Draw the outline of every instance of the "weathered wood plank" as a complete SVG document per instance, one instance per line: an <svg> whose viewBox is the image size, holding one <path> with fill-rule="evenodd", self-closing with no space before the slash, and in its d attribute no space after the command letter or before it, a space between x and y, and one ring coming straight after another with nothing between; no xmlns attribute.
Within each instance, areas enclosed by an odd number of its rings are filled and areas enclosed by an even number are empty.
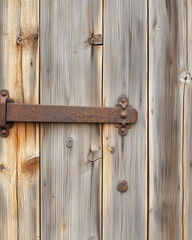
<svg viewBox="0 0 192 240"><path fill-rule="evenodd" d="M79 125L71 124L48 124L42 125L41 132L41 155L42 162L41 169L42 195L41 206L41 225L42 239L68 239L72 240L83 239L100 239L101 229L101 180L102 172L100 128L99 125L95 125L83 124ZM41 9L41 104L55 104L101 106L102 90L102 47L89 45L89 40L92 34L102 34L102 0L86 0L80 1L78 0L48 1L42 0Z"/></svg>
<svg viewBox="0 0 192 240"><path fill-rule="evenodd" d="M114 125L104 125L103 142L103 212L103 239L131 239L133 240L146 239L147 235L147 138L147 43L147 1L131 0L104 0L104 40L103 91L103 102L104 106L114 106L118 98L121 94L125 94L128 98L133 107L137 109L139 115L137 123L130 129L127 136L121 137ZM118 192L117 185L122 180L128 181L128 191L124 193Z"/></svg>
<svg viewBox="0 0 192 240"><path fill-rule="evenodd" d="M0 239L12 240L21 239L36 239L39 235L39 171L38 159L39 154L38 133L38 126L31 124L15 124L7 139L0 139L0 189L1 193L0 206ZM1 76L0 87L8 89L12 98L17 102L34 103L38 103L39 81L38 72L39 68L38 43L38 27L39 21L38 0L28 1L24 0L12 1L1 0L0 3L0 64L0 72Z"/></svg>
<svg viewBox="0 0 192 240"><path fill-rule="evenodd" d="M183 189L184 193L183 200L183 231L184 240L190 240L192 235L192 200L191 202L192 196L192 192L191 188L192 184L192 175L191 171L192 167L192 157L191 153L192 145L192 126L191 121L192 115L191 111L192 107L192 84L191 82L186 84L185 88L184 107L184 128L183 157ZM192 72L192 70L190 66L191 62L189 65L190 72ZM190 55L190 50L189 53Z"/></svg>
<svg viewBox="0 0 192 240"><path fill-rule="evenodd" d="M151 0L149 2L149 239L164 240L173 240L183 239L182 232L182 200L183 196L182 167L183 131L183 112L184 84L179 81L180 72L186 69L186 58L187 54L186 49L186 10L185 1L175 0L177 1L163 1L159 0L155 1Z"/></svg>
<svg viewBox="0 0 192 240"><path fill-rule="evenodd" d="M186 3L186 17L187 31L186 40L187 38L186 53L187 51L186 57L187 65L185 70L188 71L189 75L185 84L184 107L184 123L183 130L184 128L183 145L183 181L184 179L183 186L184 193L183 200L184 200L183 205L183 234L184 240L190 240L192 235L192 187L191 189L192 183L192 156L191 152L192 148L192 53L191 49L192 37L192 30L191 32L192 24L191 14L192 8L192 1L188 0Z"/></svg>

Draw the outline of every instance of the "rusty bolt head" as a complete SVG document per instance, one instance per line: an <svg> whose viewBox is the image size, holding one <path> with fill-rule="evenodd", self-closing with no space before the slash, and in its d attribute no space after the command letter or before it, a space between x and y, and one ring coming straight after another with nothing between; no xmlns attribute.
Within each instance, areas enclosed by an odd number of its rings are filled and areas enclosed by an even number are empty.
<svg viewBox="0 0 192 240"><path fill-rule="evenodd" d="M125 193L128 189L128 183L127 182L123 180L123 181L120 182L117 187L118 190L123 193L124 191Z"/></svg>
<svg viewBox="0 0 192 240"><path fill-rule="evenodd" d="M126 132L126 128L124 127L122 127L121 130L122 133L125 133Z"/></svg>
<svg viewBox="0 0 192 240"><path fill-rule="evenodd" d="M6 129L2 129L2 131L1 131L3 135L6 135L7 131Z"/></svg>
<svg viewBox="0 0 192 240"><path fill-rule="evenodd" d="M73 144L73 142L74 142L72 137L68 137L66 141L66 145L68 148L72 148Z"/></svg>
<svg viewBox="0 0 192 240"><path fill-rule="evenodd" d="M127 111L121 111L120 116L121 118L125 119L127 116Z"/></svg>
<svg viewBox="0 0 192 240"><path fill-rule="evenodd" d="M7 95L7 91L5 90L4 89L1 93L1 95L5 97Z"/></svg>
<svg viewBox="0 0 192 240"><path fill-rule="evenodd" d="M6 138L9 134L9 130L5 128L1 128L0 132L0 136L4 138Z"/></svg>

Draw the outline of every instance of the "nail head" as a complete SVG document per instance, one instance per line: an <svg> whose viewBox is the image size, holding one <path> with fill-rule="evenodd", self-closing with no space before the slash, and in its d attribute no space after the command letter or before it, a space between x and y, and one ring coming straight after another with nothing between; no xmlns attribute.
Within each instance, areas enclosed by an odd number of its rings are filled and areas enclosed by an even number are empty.
<svg viewBox="0 0 192 240"><path fill-rule="evenodd" d="M66 141L66 145L68 148L72 148L73 144L74 141L72 137L68 137Z"/></svg>
<svg viewBox="0 0 192 240"><path fill-rule="evenodd" d="M1 96L6 96L7 94L7 93L4 89L1 94L3 95Z"/></svg>
<svg viewBox="0 0 192 240"><path fill-rule="evenodd" d="M120 182L117 187L118 190L123 193L124 191L125 193L128 189L128 183L124 180Z"/></svg>

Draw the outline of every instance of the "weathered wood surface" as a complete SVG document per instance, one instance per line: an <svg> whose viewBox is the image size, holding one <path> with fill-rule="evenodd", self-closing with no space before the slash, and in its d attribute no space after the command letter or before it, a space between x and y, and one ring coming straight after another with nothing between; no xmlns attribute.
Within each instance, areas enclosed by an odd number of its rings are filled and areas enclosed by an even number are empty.
<svg viewBox="0 0 192 240"><path fill-rule="evenodd" d="M147 138L147 43L147 1L133 0L104 0L104 44L103 48L104 52L103 77L103 102L104 106L113 106L121 94L125 94L128 98L133 107L137 109L139 116L137 123L129 131L127 137L121 137L114 125L104 125L103 140L103 239L141 240L146 239L147 235ZM122 180L128 181L128 191L124 193L120 193L117 189L117 185Z"/></svg>
<svg viewBox="0 0 192 240"><path fill-rule="evenodd" d="M186 2L178 0L172 1L150 0L149 3L149 240L176 240L183 239L183 183L183 120L185 84L179 81L179 77L182 71L187 69L187 39L186 18L187 14L186 9Z"/></svg>
<svg viewBox="0 0 192 240"><path fill-rule="evenodd" d="M41 11L39 15L39 0L15 0L0 0L0 89L7 88L15 102L35 104L39 102L39 16L41 23L41 60L40 103L45 104L99 106L113 107L121 94L127 95L132 106L137 109L139 116L137 123L130 129L126 137L121 137L115 125L104 125L102 138L102 129L99 125L79 124L45 124L41 126L41 239L83 240L87 239L98 240L138 240L142 239L157 240L191 240L192 231L191 176L192 156L191 158L192 138L191 110L192 106L192 84L183 74L182 83L180 77L184 71L189 71L189 79L192 74L191 33L192 20L190 14L192 7L191 1L133 0L69 0L41 0ZM32 239L40 239L39 176L39 124L15 124L7 139L0 139L0 240ZM122 180L128 181L128 192L120 193L117 189L117 185ZM104 34L104 47L96 45L102 43L102 30ZM149 39L147 39L147 27L149 27ZM102 24L102 11L105 19ZM147 167L147 158L149 162L149 171ZM149 43L149 59L147 46ZM102 60L102 50L105 56ZM149 185L147 190L147 180Z"/></svg>
<svg viewBox="0 0 192 240"><path fill-rule="evenodd" d="M186 46L186 71L189 71L188 81L185 83L184 102L184 118L183 127L184 131L183 142L183 188L184 192L183 201L183 234L184 240L190 240L192 235L192 171L191 173L192 167L192 153L191 155L192 147L192 52L191 48L192 40L192 20L191 16L192 8L192 1L188 0L186 3L186 25L187 29L186 30L186 41L187 39Z"/></svg>
<svg viewBox="0 0 192 240"><path fill-rule="evenodd" d="M187 82L185 88L184 105L184 126L183 157L183 189L183 194L184 192L183 201L183 232L184 240L190 240L192 235L192 182L192 175L191 171L192 167L192 156L191 152L192 148L192 123L191 125L192 115L191 111L192 107L192 82L188 83ZM191 61L191 54L189 50L189 63L188 68L192 74Z"/></svg>
<svg viewBox="0 0 192 240"><path fill-rule="evenodd" d="M100 130L99 125L79 124L81 125L69 124L46 124L41 127L41 205L41 222L42 240L50 239L53 240L64 239L69 240L101 239L101 205L102 161ZM43 0L41 8L41 100L41 104L57 104L91 106L101 106L102 102L102 46L92 46L89 41L92 34L102 34L102 0L86 0L82 1L76 0L55 1L49 0ZM67 139L72 138L73 144Z"/></svg>
<svg viewBox="0 0 192 240"><path fill-rule="evenodd" d="M11 129L8 139L0 139L0 231L0 239L5 240L28 239L30 240L39 239L39 158L38 127L34 124L15 124L13 129ZM38 103L39 81L39 52L38 47L39 1L35 0L31 1L23 0L13 1L1 0L0 3L0 82L0 89L5 88L9 90L11 97L17 102L24 103Z"/></svg>

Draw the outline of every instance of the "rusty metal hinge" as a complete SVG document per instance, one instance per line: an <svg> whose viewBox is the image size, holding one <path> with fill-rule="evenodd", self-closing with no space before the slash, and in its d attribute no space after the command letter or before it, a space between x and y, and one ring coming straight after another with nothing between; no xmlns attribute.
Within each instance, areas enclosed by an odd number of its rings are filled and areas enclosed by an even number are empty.
<svg viewBox="0 0 192 240"><path fill-rule="evenodd" d="M55 123L61 122L66 123L111 123L118 124L119 132L122 136L126 135L128 130L137 120L137 111L128 104L128 100L126 96L119 97L116 107L93 107L71 106L62 106L46 105L16 104L13 100L9 98L9 92L6 90L0 90L0 137L7 137L9 134L9 129L13 127L13 122L39 122L46 123L44 122Z"/></svg>

